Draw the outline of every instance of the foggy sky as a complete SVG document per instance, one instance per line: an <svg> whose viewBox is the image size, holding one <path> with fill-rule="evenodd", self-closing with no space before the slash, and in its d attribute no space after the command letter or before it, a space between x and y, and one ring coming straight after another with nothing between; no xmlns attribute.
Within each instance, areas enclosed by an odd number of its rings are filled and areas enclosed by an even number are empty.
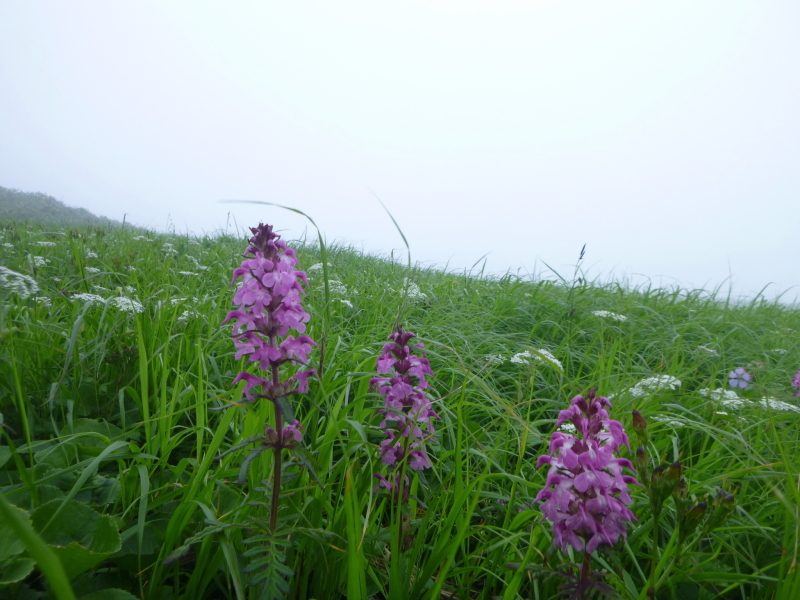
<svg viewBox="0 0 800 600"><path fill-rule="evenodd" d="M402 240L375 197L379 196L403 229L416 262L467 269L486 255L486 270L547 274L548 265L569 277L583 243L590 275L710 288L730 280L736 293L753 294L769 284L767 295L800 285L800 67L800 4L795 1L545 2L464 1L388 2L28 2L11 0L0 3L0 186L47 193L70 205L158 230L200 233L270 221L289 238L302 234L308 222L279 208L218 203L222 199L262 200L293 206L312 216L329 240L346 241L373 253L403 248Z"/></svg>

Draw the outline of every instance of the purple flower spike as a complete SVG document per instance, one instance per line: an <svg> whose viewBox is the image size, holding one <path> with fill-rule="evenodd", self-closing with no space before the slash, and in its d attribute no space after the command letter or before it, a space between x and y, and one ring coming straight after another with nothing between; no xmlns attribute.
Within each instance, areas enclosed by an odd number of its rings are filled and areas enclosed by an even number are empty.
<svg viewBox="0 0 800 600"><path fill-rule="evenodd" d="M621 474L624 468L635 470L630 460L615 458L614 454L622 445L630 448L627 436L619 422L609 418L610 401L604 397L597 397L593 388L586 396L575 396L569 409L560 411L556 427L568 420L575 426L578 436L556 431L551 437L550 454L538 457L537 468L548 464L550 468L545 486L536 497L545 518L553 524L555 542L566 555L568 547L591 554L602 544L614 545L619 538L627 535L625 523L636 519L633 513L626 507L633 503L627 485L639 485L635 477Z"/></svg>
<svg viewBox="0 0 800 600"><path fill-rule="evenodd" d="M440 418L431 407L431 401L423 391L429 387L426 376L432 374L427 358L413 354L414 348L423 348L424 344L408 344L416 335L399 329L389 337L389 342L384 345L383 352L377 362L377 372L390 376L373 378L371 384L385 397L385 407L378 412L384 416L380 427L385 429L387 437L381 444L381 459L383 464L390 467L401 463L407 457L409 467L415 470L422 470L431 466L424 443L435 433L433 420Z"/></svg>
<svg viewBox="0 0 800 600"><path fill-rule="evenodd" d="M747 372L745 368L739 367L729 373L729 385L734 388L738 387L744 389L746 389L753 377L750 373Z"/></svg>
<svg viewBox="0 0 800 600"><path fill-rule="evenodd" d="M246 372L239 373L233 382L245 381L245 400L252 402L263 397L273 402L287 395L308 391L308 378L315 374L314 369L301 370L282 382L279 376L279 368L286 363L304 364L316 343L305 333L305 323L309 321L309 316L302 306L303 285L307 280L304 272L294 270L297 263L295 251L287 246L268 224L251 229L253 235L244 254L246 258L233 273L233 285L240 279L241 283L234 296L234 301L240 307L229 312L222 324L234 320L233 335L237 359L245 357L266 374L262 377ZM298 442L302 437L296 421L281 429L281 438ZM288 334L292 329L298 333L298 337Z"/></svg>
<svg viewBox="0 0 800 600"><path fill-rule="evenodd" d="M791 381L791 385L797 389L797 391L793 394L792 395L796 397L800 396L800 370L798 370L795 374Z"/></svg>

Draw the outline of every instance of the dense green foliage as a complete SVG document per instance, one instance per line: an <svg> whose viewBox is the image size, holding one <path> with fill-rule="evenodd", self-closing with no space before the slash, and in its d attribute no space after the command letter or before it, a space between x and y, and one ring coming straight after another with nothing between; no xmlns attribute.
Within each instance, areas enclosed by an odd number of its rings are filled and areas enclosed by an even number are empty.
<svg viewBox="0 0 800 600"><path fill-rule="evenodd" d="M67 206L60 201L46 194L25 192L0 186L0 221L7 221L28 222L66 227L73 226L90 225L107 227L121 225L118 221L95 215L86 209Z"/></svg>
<svg viewBox="0 0 800 600"><path fill-rule="evenodd" d="M736 496L735 513L713 531L696 530L678 551L675 502L666 500L654 549L652 515L643 489L633 490L637 518L625 543L598 551L594 565L623 599L645 599L652 584L657 598L800 598L798 570L800 418L789 382L800 363L800 311L771 301L729 304L703 291L627 288L614 284L485 277L415 268L341 247L327 248L328 287L321 267L309 271L309 334L321 343L314 356L320 375L307 394L293 399L311 461L287 467L280 528L274 533L263 527L271 463L265 453L251 462L246 484L237 484L247 450L223 453L260 432L273 413L266 404L219 409L241 399L241 388L230 383L245 364L234 359L229 327L219 326L231 304L230 274L245 247L244 236L192 238L94 228L51 233L0 223L0 265L34 278L40 289L27 299L0 289L0 509L0 597L20 600L45 597L173 599L286 597L299 599L382 598L555 598L568 557L552 547L551 529L531 503L545 481L545 469L535 470L536 458L545 452L559 410L592 385L613 398L612 417L621 421L633 439L631 409L638 409L649 422L650 454L663 464L682 461L692 501L712 500L721 488ZM381 346L398 319L424 342L432 365L438 442L430 451L434 467L412 481L412 533L405 552L392 552L389 530L390 501L376 491L381 398L369 386ZM755 374L755 385L739 394L744 402L726 406L702 391L727 387L727 372L742 365ZM640 379L667 374L682 382L672 390L635 388ZM320 246L295 242L302 269L321 262ZM509 361L510 355L545 348L563 365L534 360ZM422 294L403 299L404 279L410 277ZM595 315L597 310L626 316L626 321ZM96 294L106 301L80 300L78 294Z"/></svg>

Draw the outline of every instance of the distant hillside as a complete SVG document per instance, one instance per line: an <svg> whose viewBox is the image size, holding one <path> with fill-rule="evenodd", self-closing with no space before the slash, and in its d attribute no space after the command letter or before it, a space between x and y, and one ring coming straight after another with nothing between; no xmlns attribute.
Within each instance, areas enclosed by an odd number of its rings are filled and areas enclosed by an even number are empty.
<svg viewBox="0 0 800 600"><path fill-rule="evenodd" d="M32 193L6 188L0 186L0 220L15 221L28 221L37 223L67 226L87 225L104 226L120 226L121 222L103 217L97 216L83 208L69 207L52 197L42 193Z"/></svg>

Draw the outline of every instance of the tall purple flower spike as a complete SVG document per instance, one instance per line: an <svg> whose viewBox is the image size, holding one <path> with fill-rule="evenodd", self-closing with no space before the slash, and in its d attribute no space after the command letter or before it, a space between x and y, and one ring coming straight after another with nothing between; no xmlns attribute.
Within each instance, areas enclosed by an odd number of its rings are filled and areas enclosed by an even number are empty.
<svg viewBox="0 0 800 600"><path fill-rule="evenodd" d="M738 387L744 389L746 389L753 377L750 373L747 372L745 368L739 367L729 373L729 385L732 387Z"/></svg>
<svg viewBox="0 0 800 600"><path fill-rule="evenodd" d="M616 458L614 454L622 444L630 449L628 439L620 423L609 418L607 409L612 405L606 397L597 397L594 387L586 397L579 395L574 398L570 407L560 412L556 427L570 420L576 429L577 436L557 431L551 436L550 455L539 456L537 468L547 464L550 468L545 486L535 499L542 502L541 509L545 517L552 523L555 541L566 555L569 545L577 551L584 550L591 555L601 544L613 545L621 536L626 537L626 522L635 520L634 514L626 507L633 503L627 485L639 485L635 477L621 474L624 467L634 471L632 463L626 459Z"/></svg>
<svg viewBox="0 0 800 600"><path fill-rule="evenodd" d="M308 377L315 374L313 369L299 371L284 381L280 381L279 368L286 363L305 364L315 342L303 332L310 316L302 307L302 297L305 293L301 282L307 284L306 273L294 269L297 263L296 252L275 234L271 225L260 224L255 228L250 228L253 234L249 241L250 245L242 255L247 257L233 273L232 285L241 279L241 285L234 295L234 303L239 305L238 309L230 311L223 322L235 321L232 334L237 348L236 359L246 356L249 362L256 363L268 376L262 377L246 372L240 372L233 382L245 381L245 399L252 402L262 397L275 403L281 397L308 390ZM299 441L300 431L295 424L288 424L282 436ZM299 333L298 337L289 334L291 329Z"/></svg>
<svg viewBox="0 0 800 600"><path fill-rule="evenodd" d="M433 420L440 417L431 407L431 402L424 391L429 387L426 376L433 375L427 358L415 355L409 341L416 335L399 327L396 332L390 335L377 362L377 373L390 376L373 378L370 383L385 397L385 407L378 412L384 416L380 427L385 429L387 437L381 444L381 458L384 465L391 467L402 463L408 453L408 466L416 471L431 467L424 443L435 433ZM397 491L399 476L393 474L390 481L379 475L380 487ZM412 344L418 348L425 348L423 343Z"/></svg>

